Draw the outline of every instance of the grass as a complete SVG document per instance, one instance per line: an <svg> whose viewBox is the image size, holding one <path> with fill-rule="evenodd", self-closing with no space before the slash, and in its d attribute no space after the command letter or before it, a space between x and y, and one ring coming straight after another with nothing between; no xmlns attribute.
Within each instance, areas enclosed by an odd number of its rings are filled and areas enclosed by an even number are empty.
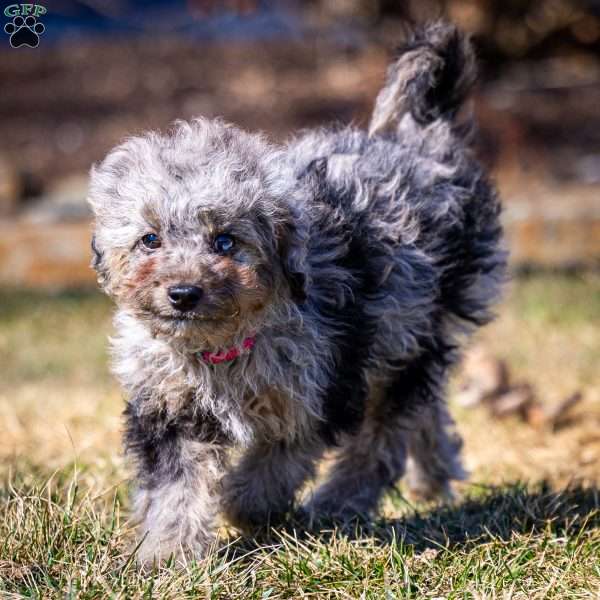
<svg viewBox="0 0 600 600"><path fill-rule="evenodd" d="M132 559L132 533L128 524L127 470L119 449L121 395L108 373L105 338L110 331L110 304L94 292L53 295L10 291L0 292L0 360L4 366L0 386L0 592L2 598L373 598L600 598L600 372L600 277L535 275L513 281L498 320L479 335L475 342L508 362L514 379L532 382L542 403L552 404L578 389L585 395L568 425L555 432L530 426L517 420L494 421L484 410L453 408L465 441L465 458L473 476L460 490L460 499L451 505L411 505L400 490L387 496L380 519L356 529L304 530L291 521L285 529L263 531L255 539L240 539L231 531L223 530L217 548L207 559L183 569L165 566L150 574L138 571Z"/></svg>

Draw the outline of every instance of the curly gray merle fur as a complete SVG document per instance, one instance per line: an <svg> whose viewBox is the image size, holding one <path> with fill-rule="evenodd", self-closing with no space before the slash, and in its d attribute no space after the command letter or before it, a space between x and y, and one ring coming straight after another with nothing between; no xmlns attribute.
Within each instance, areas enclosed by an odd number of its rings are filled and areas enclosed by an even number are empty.
<svg viewBox="0 0 600 600"><path fill-rule="evenodd" d="M451 481L465 477L459 458L460 444L444 401L445 376L457 359L460 339L491 319L490 306L496 300L505 272L497 195L468 148L467 134L455 117L475 78L473 53L467 40L450 25L435 23L424 28L398 53L377 100L369 131L346 127L307 131L281 146L217 120L182 121L169 134L150 133L126 140L92 170L89 200L95 213L94 264L101 286L117 302L114 370L127 393L125 446L138 471L133 505L144 539L139 551L142 562L168 557L201 556L211 544L218 514L242 529L274 521L290 511L300 487L315 474L315 464L328 447L336 454L327 479L303 507L312 515L345 518L375 512L383 493L406 473L409 488L426 497L449 494Z"/></svg>

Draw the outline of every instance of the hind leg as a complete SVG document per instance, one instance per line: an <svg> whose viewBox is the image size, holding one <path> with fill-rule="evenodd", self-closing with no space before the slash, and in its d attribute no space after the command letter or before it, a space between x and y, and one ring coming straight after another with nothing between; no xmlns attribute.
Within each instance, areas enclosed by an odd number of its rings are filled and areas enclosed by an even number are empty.
<svg viewBox="0 0 600 600"><path fill-rule="evenodd" d="M439 497L452 498L451 480L463 480L466 475L461 463L460 452L463 442L453 428L453 421L443 401L438 400L423 408L407 419L408 441L407 439L408 452L406 484L409 490L415 497L425 500L431 500Z"/></svg>
<svg viewBox="0 0 600 600"><path fill-rule="evenodd" d="M414 362L398 373L388 388L384 408L389 412L400 411L400 421L403 429L406 433L407 455L407 486L411 493L418 498L430 500L439 497L451 498L451 481L464 479L466 474L462 467L460 453L462 442L454 427L454 423L445 402L446 387L448 370L458 357L454 346L438 340L432 347Z"/></svg>
<svg viewBox="0 0 600 600"><path fill-rule="evenodd" d="M329 479L316 492L308 507L312 513L346 518L358 515L368 515L376 510L384 492L408 471L407 484L413 494L429 499L439 496L450 496L452 480L464 480L465 474L460 461L461 440L452 429L453 423L443 399L447 367L454 358L451 351L444 352L441 346L435 352L425 353L413 363L398 372L378 394L372 394L366 416L358 433L346 438L336 457Z"/></svg>

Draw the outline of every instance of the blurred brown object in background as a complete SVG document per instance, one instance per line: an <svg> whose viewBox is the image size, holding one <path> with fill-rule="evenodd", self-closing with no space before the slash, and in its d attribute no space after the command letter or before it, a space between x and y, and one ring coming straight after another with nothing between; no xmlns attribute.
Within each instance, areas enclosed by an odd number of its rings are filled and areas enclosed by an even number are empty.
<svg viewBox="0 0 600 600"><path fill-rule="evenodd" d="M534 401L535 396L534 391L531 385L527 383L512 384L506 391L491 396L487 399L490 411L494 416L501 418L514 414L518 415L522 419L527 420L528 410Z"/></svg>
<svg viewBox="0 0 600 600"><path fill-rule="evenodd" d="M507 390L509 381L507 362L491 356L481 346L474 346L466 355L463 362L463 385L457 400L462 406L469 407L477 405Z"/></svg>
<svg viewBox="0 0 600 600"><path fill-rule="evenodd" d="M546 413L546 423L551 425L554 430L568 424L569 415L572 408L576 406L583 398L583 394L581 391L577 391L566 398L557 404L549 408Z"/></svg>
<svg viewBox="0 0 600 600"><path fill-rule="evenodd" d="M19 175L16 168L7 158L0 155L0 217L5 217L15 213L17 210L21 194L22 187Z"/></svg>
<svg viewBox="0 0 600 600"><path fill-rule="evenodd" d="M547 406L536 399L536 393L532 384L525 382L511 383L509 371L506 361L493 357L482 346L474 346L464 357L462 372L462 384L456 398L460 405L467 408L485 406L493 418L503 418L514 416L536 428L548 427L554 430L568 423L571 409L582 400L583 394L578 391L555 405Z"/></svg>
<svg viewBox="0 0 600 600"><path fill-rule="evenodd" d="M90 287L95 286L95 277L89 265L91 259L90 250L91 227L87 222L54 224L51 228L47 224L19 223L17 227L12 221L0 219L0 283L8 282L12 285L30 289L43 288L53 290L86 286Z"/></svg>

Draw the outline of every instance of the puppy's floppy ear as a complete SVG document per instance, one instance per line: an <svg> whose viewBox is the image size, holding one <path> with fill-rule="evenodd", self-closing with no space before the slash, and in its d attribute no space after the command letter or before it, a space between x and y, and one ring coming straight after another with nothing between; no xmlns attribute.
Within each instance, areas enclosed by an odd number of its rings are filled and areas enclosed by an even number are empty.
<svg viewBox="0 0 600 600"><path fill-rule="evenodd" d="M109 179L110 173L103 170L103 161L98 163L93 163L90 169L87 202L95 216L98 216L107 200L103 192L105 187L109 187L111 183Z"/></svg>
<svg viewBox="0 0 600 600"><path fill-rule="evenodd" d="M310 279L308 271L307 260L309 229L305 219L301 215L296 205L290 203L287 216L277 231L279 254L283 272L289 286L292 297L298 303L304 302L307 298ZM298 181L303 183L303 188L318 196L322 181L327 175L327 158L319 158L312 161L297 177Z"/></svg>
<svg viewBox="0 0 600 600"><path fill-rule="evenodd" d="M115 212L119 209L115 206L119 197L119 186L123 179L135 166L136 156L144 157L144 151L147 155L149 141L143 138L131 138L110 151L102 161L92 164L89 175L89 188L87 201L95 217L104 217L115 218Z"/></svg>
<svg viewBox="0 0 600 600"><path fill-rule="evenodd" d="M90 266L96 271L98 283L103 290L106 290L109 277L109 271L106 262L105 252L98 240L97 232L93 232L91 240L92 259ZM87 201L95 215L97 216L99 209L102 204L103 194L97 192L97 187L98 180L102 178L101 165L93 164L90 170L90 178L89 191Z"/></svg>
<svg viewBox="0 0 600 600"><path fill-rule="evenodd" d="M303 233L299 224L294 222L293 218L290 218L278 228L278 250L283 274L288 284L292 297L296 302L301 303L305 301L307 297L308 279L306 265L306 256L307 236Z"/></svg>
<svg viewBox="0 0 600 600"><path fill-rule="evenodd" d="M91 241L92 256L91 267L96 271L98 283L103 290L107 289L109 282L109 270L106 264L104 252L100 248L98 244L96 235L93 233Z"/></svg>

